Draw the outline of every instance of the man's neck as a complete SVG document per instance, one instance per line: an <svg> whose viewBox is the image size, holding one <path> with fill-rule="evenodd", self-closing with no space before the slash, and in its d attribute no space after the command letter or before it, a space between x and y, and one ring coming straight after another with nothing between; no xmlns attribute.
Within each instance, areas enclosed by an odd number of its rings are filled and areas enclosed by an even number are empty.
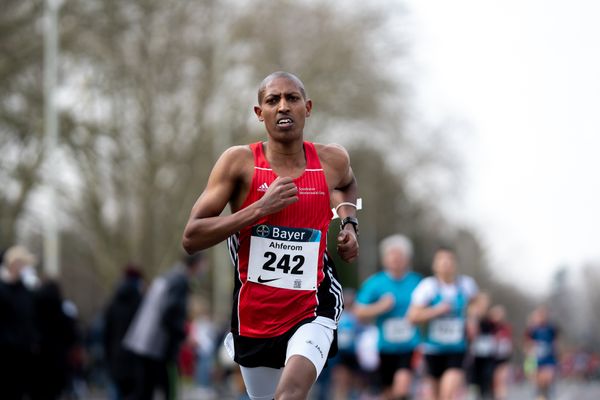
<svg viewBox="0 0 600 400"><path fill-rule="evenodd" d="M438 274L437 278L442 282L449 285L454 284L456 280L456 275L452 274L445 275L439 274Z"/></svg>
<svg viewBox="0 0 600 400"><path fill-rule="evenodd" d="M302 169L306 166L306 159L304 151L303 141L298 141L287 143L268 141L265 145L265 155L272 168L277 169L291 170Z"/></svg>
<svg viewBox="0 0 600 400"><path fill-rule="evenodd" d="M398 280L404 278L408 271L408 269L398 270L385 269L386 273L394 279Z"/></svg>

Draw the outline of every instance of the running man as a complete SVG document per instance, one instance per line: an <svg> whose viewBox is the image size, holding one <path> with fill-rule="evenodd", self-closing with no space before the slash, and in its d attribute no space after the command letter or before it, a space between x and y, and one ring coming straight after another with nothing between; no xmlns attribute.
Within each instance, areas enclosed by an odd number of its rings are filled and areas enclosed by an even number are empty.
<svg viewBox="0 0 600 400"><path fill-rule="evenodd" d="M555 379L558 365L558 355L556 342L558 337L558 329L548 318L548 312L546 307L542 306L535 309L531 315L525 337L525 351L534 358L536 367L535 374L536 399L542 400L546 400L550 398L550 392Z"/></svg>
<svg viewBox="0 0 600 400"><path fill-rule="evenodd" d="M254 107L255 114L265 127L268 141L228 148L219 158L211 173L206 187L194 205L183 235L183 246L188 253L194 253L227 239L235 269L235 281L231 331L226 340L226 346L241 369L247 391L251 399L305 399L328 358L336 351L333 342L337 323L343 307L342 292L331 260L326 251L326 239L334 205L341 220L341 229L337 239L337 250L343 261L352 262L358 257L358 222L356 218L357 185L346 150L338 145L315 144L304 140L305 119L310 116L312 105L299 78L287 72L275 72L263 79L258 91L258 105ZM231 215L220 215L229 202Z"/></svg>
<svg viewBox="0 0 600 400"><path fill-rule="evenodd" d="M502 305L498 304L491 307L489 311L490 320L495 324L496 358L496 367L494 371L493 384L494 400L508 400L508 386L510 370L510 362L513 351L513 347L512 328L506 317L506 308Z"/></svg>
<svg viewBox="0 0 600 400"><path fill-rule="evenodd" d="M449 400L456 399L463 389L465 380L464 363L467 347L467 310L469 305L475 298L478 292L478 287L474 280L467 276L458 274L456 256L453 250L446 248L439 248L434 255L432 269L434 275L423 279L413 292L411 304L408 314L408 318L413 324L427 323L427 331L423 346L423 351L427 366L427 372L431 380L434 400Z"/></svg>
<svg viewBox="0 0 600 400"><path fill-rule="evenodd" d="M379 367L379 374L384 391L384 399L405 400L410 399L413 373L412 362L414 349L420 344L420 337L417 329L405 317L411 301L411 294L422 279L421 275L410 270L410 263L412 255L412 243L407 237L398 234L387 237L381 242L379 247L383 270L374 274L365 281L360 289L354 310L359 319L366 321L375 320L379 335L378 340L378 346L380 362Z"/></svg>
<svg viewBox="0 0 600 400"><path fill-rule="evenodd" d="M496 352L497 348L496 337L496 326L489 316L489 310L491 302L490 296L486 293L480 293L477 297L477 301L472 302L468 312L474 328L469 349L468 362L468 377L470 388L475 390L477 399L491 399L493 396L493 383L494 371L496 367Z"/></svg>

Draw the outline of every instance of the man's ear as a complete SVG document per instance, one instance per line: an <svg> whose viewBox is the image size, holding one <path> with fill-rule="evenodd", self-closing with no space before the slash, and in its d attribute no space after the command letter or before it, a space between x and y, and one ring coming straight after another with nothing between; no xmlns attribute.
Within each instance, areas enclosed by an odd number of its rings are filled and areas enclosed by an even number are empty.
<svg viewBox="0 0 600 400"><path fill-rule="evenodd" d="M312 107L312 102L309 98L306 102L306 117L309 117L311 113Z"/></svg>
<svg viewBox="0 0 600 400"><path fill-rule="evenodd" d="M254 112L257 116L259 120L259 121L263 122L264 120L263 116L262 115L262 108L259 106L254 106Z"/></svg>

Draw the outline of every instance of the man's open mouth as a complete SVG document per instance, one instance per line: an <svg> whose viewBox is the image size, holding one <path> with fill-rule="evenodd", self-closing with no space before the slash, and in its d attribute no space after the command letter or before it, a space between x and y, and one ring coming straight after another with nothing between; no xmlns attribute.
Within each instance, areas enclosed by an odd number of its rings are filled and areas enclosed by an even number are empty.
<svg viewBox="0 0 600 400"><path fill-rule="evenodd" d="M282 118L278 120L277 121L277 126L280 127L288 127L292 125L293 124L293 120L291 118L285 117L287 118Z"/></svg>

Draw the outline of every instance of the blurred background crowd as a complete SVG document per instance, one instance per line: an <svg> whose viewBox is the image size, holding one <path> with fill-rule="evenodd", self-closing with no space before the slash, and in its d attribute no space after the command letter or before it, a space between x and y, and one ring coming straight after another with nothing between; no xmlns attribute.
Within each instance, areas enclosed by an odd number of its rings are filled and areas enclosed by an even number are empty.
<svg viewBox="0 0 600 400"><path fill-rule="evenodd" d="M96 312L88 318L80 313L76 304L63 294L60 282L40 273L36 257L25 246L11 246L3 254L0 285L0 368L6 399L118 399L152 398L152 391L172 390L171 399L247 399L238 366L226 354L222 339L229 330L228 321L215 317L211 306L202 289L210 262L203 253L183 257L162 274L150 279L139 265L129 263L123 266L110 294ZM527 321L518 321L487 292L481 290L468 309L468 351L464 362L465 384L462 390L465 399L510 399L509 393L516 387L524 388L527 398L531 397L545 359L540 354L540 343L533 332L541 327L550 327L553 336L541 345L552 347L545 353L554 369L551 379L585 386L600 380L600 353L592 348L568 341L560 314L543 304L528 310ZM378 297L368 300L371 289L366 281L359 289L345 288L345 308L338 329L338 354L328 362L312 393L312 399L382 399L387 385L382 379L381 336L376 318L390 319L398 312L393 302L386 305L386 296L396 296L398 306L406 312L406 305L399 299L410 298L412 291L397 293L384 289ZM418 342L409 362L415 375L409 389L417 399L428 399L432 388L427 378L423 352ZM391 273L399 267L401 276L410 271L409 257L401 257L394 262L384 256L381 273ZM357 310L369 304L382 307L369 318ZM169 388L169 380L176 383L174 388Z"/></svg>

